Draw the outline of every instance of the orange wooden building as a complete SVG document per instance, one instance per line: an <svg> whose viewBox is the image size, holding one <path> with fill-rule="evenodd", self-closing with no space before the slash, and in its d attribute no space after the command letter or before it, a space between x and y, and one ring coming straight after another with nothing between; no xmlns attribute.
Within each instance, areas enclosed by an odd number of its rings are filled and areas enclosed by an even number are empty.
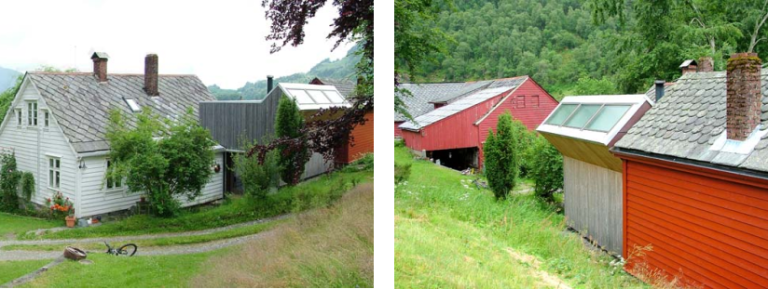
<svg viewBox="0 0 768 289"><path fill-rule="evenodd" d="M347 140L346 145L336 151L336 164L348 164L358 159L368 153L373 153L374 149L374 112L370 111L365 114L366 123L360 125L356 125L351 134L351 141ZM315 78L309 84L322 85L329 85L334 86L347 100L354 96L355 83L345 80L339 80Z"/></svg>
<svg viewBox="0 0 768 289"><path fill-rule="evenodd" d="M676 278L686 285L708 288L768 288L768 112L763 104L768 100L764 91L767 75L761 72L761 63L755 54L734 54L729 61L727 72L686 72L611 150L623 160L623 256L630 256L626 268L631 274L638 265L663 272L669 278ZM640 257L632 257L638 248L651 245L652 249Z"/></svg>

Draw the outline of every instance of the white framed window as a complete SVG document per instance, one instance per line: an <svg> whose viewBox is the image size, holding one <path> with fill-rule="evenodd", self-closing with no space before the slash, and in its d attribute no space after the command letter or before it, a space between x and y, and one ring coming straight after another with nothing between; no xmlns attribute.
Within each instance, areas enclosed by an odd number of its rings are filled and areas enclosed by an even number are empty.
<svg viewBox="0 0 768 289"><path fill-rule="evenodd" d="M30 126L37 126L38 108L37 102L28 102L27 104L28 108L28 112L27 117L28 121L27 125Z"/></svg>
<svg viewBox="0 0 768 289"><path fill-rule="evenodd" d="M112 178L108 177L107 179L106 186L107 189L120 188L122 187L122 182L121 178L117 177ZM107 160L107 167L108 171L111 166L111 161L109 160Z"/></svg>
<svg viewBox="0 0 768 289"><path fill-rule="evenodd" d="M44 120L44 127L49 127L50 121L50 112L47 110L43 110Z"/></svg>
<svg viewBox="0 0 768 289"><path fill-rule="evenodd" d="M22 125L22 110L21 108L17 108L16 107L15 112L17 119L17 125L20 126Z"/></svg>
<svg viewBox="0 0 768 289"><path fill-rule="evenodd" d="M56 189L60 188L60 158L50 157L48 158L49 162L49 187L52 188Z"/></svg>

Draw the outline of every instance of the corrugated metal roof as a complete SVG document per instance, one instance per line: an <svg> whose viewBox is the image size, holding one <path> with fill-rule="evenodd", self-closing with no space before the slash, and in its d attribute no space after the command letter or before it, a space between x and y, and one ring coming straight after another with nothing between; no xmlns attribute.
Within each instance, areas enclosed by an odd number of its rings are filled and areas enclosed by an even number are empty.
<svg viewBox="0 0 768 289"><path fill-rule="evenodd" d="M413 130L417 130L455 114L506 92L514 88L514 86L505 86L501 87L486 89L476 92L447 105L415 118L415 123L411 121L408 121L398 126L402 129Z"/></svg>
<svg viewBox="0 0 768 289"><path fill-rule="evenodd" d="M334 107L352 107L334 86L328 85L296 84L298 83L281 83L277 85L282 90L284 94L293 99L295 99L300 110L311 110L324 109Z"/></svg>

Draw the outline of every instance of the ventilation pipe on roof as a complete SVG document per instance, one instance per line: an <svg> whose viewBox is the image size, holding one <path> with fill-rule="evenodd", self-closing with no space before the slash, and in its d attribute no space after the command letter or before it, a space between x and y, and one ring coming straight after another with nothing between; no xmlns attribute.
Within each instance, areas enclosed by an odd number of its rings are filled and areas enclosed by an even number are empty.
<svg viewBox="0 0 768 289"><path fill-rule="evenodd" d="M275 78L271 75L268 75L267 78L267 94L268 94L272 91L273 87L273 78Z"/></svg>
<svg viewBox="0 0 768 289"><path fill-rule="evenodd" d="M93 72L95 76L99 82L107 82L107 62L109 57L106 53L102 52L94 52L91 58L94 64Z"/></svg>
<svg viewBox="0 0 768 289"><path fill-rule="evenodd" d="M761 72L762 62L756 53L734 53L728 60L727 64L726 87L727 91L726 108L726 123L727 139L741 141L745 140L760 123L761 119L762 94L761 89Z"/></svg>
<svg viewBox="0 0 768 289"><path fill-rule="evenodd" d="M144 76L145 80L145 84L144 88L146 92L149 96L159 96L158 85L158 54L148 54L145 58L145 74Z"/></svg>
<svg viewBox="0 0 768 289"><path fill-rule="evenodd" d="M656 80L655 83L655 101L658 102L664 95L665 91L665 80Z"/></svg>

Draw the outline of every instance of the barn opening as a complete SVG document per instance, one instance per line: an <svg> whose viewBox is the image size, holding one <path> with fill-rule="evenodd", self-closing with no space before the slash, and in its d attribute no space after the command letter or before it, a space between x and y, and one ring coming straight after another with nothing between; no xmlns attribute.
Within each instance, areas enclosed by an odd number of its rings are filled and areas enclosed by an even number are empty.
<svg viewBox="0 0 768 289"><path fill-rule="evenodd" d="M435 162L447 167L449 167L458 170L464 170L471 167L477 168L478 164L478 150L477 146L472 148L465 148L444 150L428 151L427 153L427 157L434 159Z"/></svg>

